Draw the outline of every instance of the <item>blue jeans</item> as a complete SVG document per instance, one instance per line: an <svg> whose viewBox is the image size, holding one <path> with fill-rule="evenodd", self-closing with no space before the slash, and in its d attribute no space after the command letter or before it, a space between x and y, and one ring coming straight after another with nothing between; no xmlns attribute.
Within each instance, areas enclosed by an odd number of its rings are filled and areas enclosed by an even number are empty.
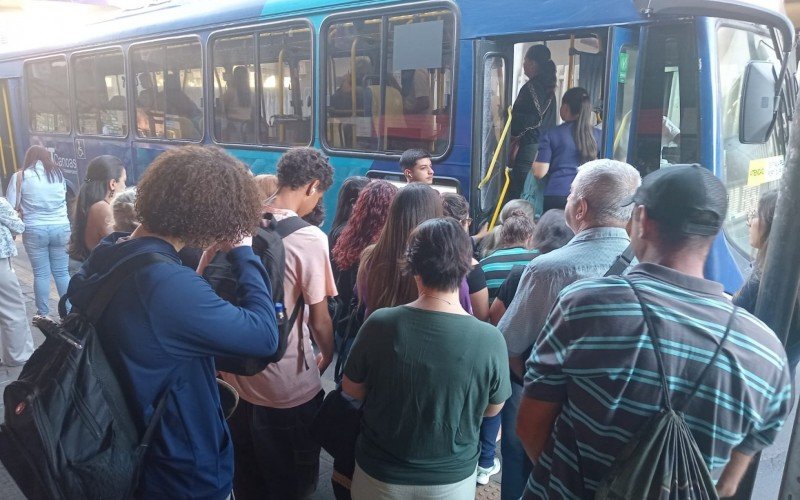
<svg viewBox="0 0 800 500"><path fill-rule="evenodd" d="M532 469L532 465L516 432L516 422L523 391L523 387L512 381L512 395L506 402L501 412L503 432L501 438L501 446L503 462L503 472L501 480L501 500L518 500L523 494L527 481Z"/></svg>
<svg viewBox="0 0 800 500"><path fill-rule="evenodd" d="M493 467L496 449L496 443L497 437L501 424L501 414L491 417L484 417L480 429L480 441L481 449L478 464L480 468L489 469Z"/></svg>
<svg viewBox="0 0 800 500"><path fill-rule="evenodd" d="M48 301L50 289L50 275L54 277L59 297L66 293L69 281L68 266L68 256L66 252L66 247L70 233L70 228L68 224L53 225L26 227L23 235L23 244L30 260L34 277L34 291L37 314L44 315L49 313Z"/></svg>

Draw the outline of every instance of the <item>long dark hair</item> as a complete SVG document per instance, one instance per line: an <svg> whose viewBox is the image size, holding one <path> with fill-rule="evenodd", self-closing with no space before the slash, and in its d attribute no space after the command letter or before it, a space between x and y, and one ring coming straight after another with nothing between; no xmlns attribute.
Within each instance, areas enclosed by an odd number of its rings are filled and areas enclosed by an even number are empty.
<svg viewBox="0 0 800 500"><path fill-rule="evenodd" d="M103 155L95 158L89 163L86 176L76 199L68 248L68 253L73 259L82 261L86 259L91 251L85 244L85 232L90 208L96 203L107 198L109 192L108 181L120 179L125 169L124 164L116 157L109 155Z"/></svg>
<svg viewBox="0 0 800 500"><path fill-rule="evenodd" d="M409 235L418 225L427 220L442 216L442 202L439 193L428 185L420 183L411 183L399 191L390 208L386 224L376 244L367 248L362 255L358 275L360 299L372 311L384 307L391 307L407 303L417 299L417 290L413 277L404 274L402 265ZM364 293L363 285L366 285L366 297Z"/></svg>
<svg viewBox="0 0 800 500"><path fill-rule="evenodd" d="M37 145L32 145L26 152L23 164L23 171L30 168L34 168L38 161L43 163L48 182L62 182L64 178L61 169L53 162L51 153L44 147Z"/></svg>
<svg viewBox="0 0 800 500"><path fill-rule="evenodd" d="M251 92L249 80L249 70L244 66L236 66L233 71L233 82L236 93L238 104L241 107L249 107L251 104Z"/></svg>
<svg viewBox="0 0 800 500"><path fill-rule="evenodd" d="M347 223L352 213L353 207L361 191L369 182L369 178L358 176L354 176L346 179L343 183L340 189L333 221L331 227L330 236L340 232Z"/></svg>
<svg viewBox="0 0 800 500"><path fill-rule="evenodd" d="M581 164L597 159L598 147L596 140L593 133L592 116L593 111L589 93L583 88L577 86L566 91L562 98L562 104L566 105L569 109L571 114L576 117L574 124L573 137L581 158Z"/></svg>
<svg viewBox="0 0 800 500"><path fill-rule="evenodd" d="M776 208L778 195L778 190L773 190L763 194L759 199L757 216L759 224L759 248L756 255L755 262L755 272L759 273L763 272L771 230Z"/></svg>

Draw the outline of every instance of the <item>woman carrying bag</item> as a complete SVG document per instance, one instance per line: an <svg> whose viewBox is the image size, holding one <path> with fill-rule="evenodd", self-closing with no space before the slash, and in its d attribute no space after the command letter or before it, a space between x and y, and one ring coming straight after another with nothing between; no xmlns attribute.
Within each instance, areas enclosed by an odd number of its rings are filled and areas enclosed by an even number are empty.
<svg viewBox="0 0 800 500"><path fill-rule="evenodd" d="M545 45L533 45L527 51L524 59L523 68L525 74L529 79L521 88L512 108L512 119L509 131L511 135L509 161L511 168L511 180L505 201L521 198L537 153L540 134L556 125L556 100L554 92L556 84L556 67L551 58L550 50ZM543 181L534 181L530 184L533 191L525 194L536 208L536 214L542 214Z"/></svg>

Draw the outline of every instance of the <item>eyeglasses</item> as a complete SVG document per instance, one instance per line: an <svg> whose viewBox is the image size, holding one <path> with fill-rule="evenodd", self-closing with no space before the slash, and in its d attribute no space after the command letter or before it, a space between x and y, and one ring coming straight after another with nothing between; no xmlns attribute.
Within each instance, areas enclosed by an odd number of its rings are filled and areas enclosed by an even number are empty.
<svg viewBox="0 0 800 500"><path fill-rule="evenodd" d="M749 228L751 226L753 221L757 218L758 214L759 213L755 210L751 210L747 213L746 218L746 224Z"/></svg>
<svg viewBox="0 0 800 500"><path fill-rule="evenodd" d="M473 221L473 219L471 218L467 218L460 221L460 222L465 225L470 226Z"/></svg>

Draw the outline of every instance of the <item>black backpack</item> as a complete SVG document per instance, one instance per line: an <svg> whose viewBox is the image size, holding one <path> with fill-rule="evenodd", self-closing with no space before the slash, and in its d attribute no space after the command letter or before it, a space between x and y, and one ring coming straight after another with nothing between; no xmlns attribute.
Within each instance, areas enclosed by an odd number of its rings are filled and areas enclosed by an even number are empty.
<svg viewBox="0 0 800 500"><path fill-rule="evenodd" d="M155 410L144 432L140 433L118 379L105 354L95 325L119 287L134 271L158 262L175 262L166 256L150 253L132 257L122 263L103 280L85 312L74 309L60 323L39 315L33 321L46 337L44 342L33 354L22 370L18 380L8 385L4 392L5 422L0 429L0 459L29 499L76 499L81 498L128 499L135 491L140 473L140 466L155 429L165 409L167 388L154 405Z"/></svg>
<svg viewBox="0 0 800 500"><path fill-rule="evenodd" d="M632 289L640 304L648 333L652 342L662 384L664 406L661 411L652 417L638 430L616 458L596 491L596 500L624 500L633 498L675 500L701 500L718 498L713 480L697 444L683 416L683 410L698 390L709 369L713 366L728 336L737 310L735 306L730 316L725 332L712 357L699 376L693 389L679 407L671 403L668 383L660 348L651 317L639 292L630 280L624 278Z"/></svg>
<svg viewBox="0 0 800 500"><path fill-rule="evenodd" d="M278 322L278 344L275 354L265 358L244 358L216 357L216 366L218 370L239 375L252 376L264 370L268 364L279 361L286 352L289 334L305 304L301 293L287 322L283 308L284 300L285 250L282 240L300 229L311 225L298 216L288 217L278 222L269 214L265 214L265 227L261 227L253 237L252 250L260 258L266 269L270 280L273 301L276 305L276 311ZM203 271L203 277L209 282L216 293L222 298L238 306L236 290L237 284L225 252L218 252Z"/></svg>

